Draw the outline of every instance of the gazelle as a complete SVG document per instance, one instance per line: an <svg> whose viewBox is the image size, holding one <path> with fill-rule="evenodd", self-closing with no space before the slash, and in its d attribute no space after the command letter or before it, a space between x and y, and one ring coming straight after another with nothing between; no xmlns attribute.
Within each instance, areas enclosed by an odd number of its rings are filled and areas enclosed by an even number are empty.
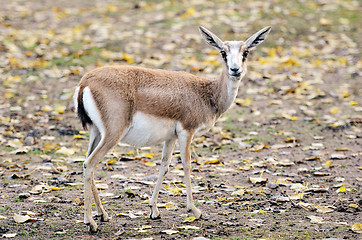
<svg viewBox="0 0 362 240"><path fill-rule="evenodd" d="M84 166L84 202L85 208L84 223L90 226L90 231L97 232L97 225L92 216L91 206L92 194L97 208L97 214L101 217L101 221L108 221L109 217L102 205L93 178L95 167L108 151L120 141L136 146L154 145L163 142L162 161L158 178L149 205L151 209L150 217L154 219L159 218L159 212L156 204L162 182L168 170L175 143L178 138L184 171L184 178L187 196L187 209L193 213L196 218L201 218L201 211L195 207L193 201L190 176L191 170L191 160L190 147L193 136L198 132L211 128L219 117L229 108L236 97L240 81L247 71L247 58L248 52L264 41L270 31L270 27L264 28L253 35L246 41L222 41L215 35L204 27L199 28L202 36L208 44L220 51L223 61L223 70L220 77L214 80L195 76L186 72L157 70L128 66L116 66L102 67L91 71L83 76L74 93L75 108L84 128L90 127L90 142Z"/></svg>

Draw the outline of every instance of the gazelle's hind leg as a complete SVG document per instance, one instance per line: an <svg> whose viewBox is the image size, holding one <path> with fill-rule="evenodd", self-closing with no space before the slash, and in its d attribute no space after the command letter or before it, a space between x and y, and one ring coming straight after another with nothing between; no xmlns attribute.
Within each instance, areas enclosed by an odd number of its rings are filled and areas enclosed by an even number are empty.
<svg viewBox="0 0 362 240"><path fill-rule="evenodd" d="M97 208L98 213L102 216L102 221L106 221L109 219L108 215L103 208L95 185L93 177L95 168L98 163L106 154L109 150L117 144L127 126L129 125L131 108L133 106L124 100L122 95L117 95L112 97L112 100L107 100L108 104L104 104L101 112L96 103L92 92L88 86L83 89L83 102L85 111L92 123L91 126L91 139L86 160L85 161L83 166L84 170L84 204L85 208L84 223L88 225L91 232L97 232L97 225L93 219L92 214L92 210L91 203L93 194ZM103 95L95 89L98 101L108 99L108 96ZM105 128L106 125L110 128Z"/></svg>
<svg viewBox="0 0 362 240"><path fill-rule="evenodd" d="M159 218L159 212L157 206L157 200L162 182L164 178L168 171L171 160L176 138L172 138L174 139L166 140L163 147L163 149L161 163L159 174L151 199L149 205L151 208L151 212L150 217L151 219L155 219Z"/></svg>
<svg viewBox="0 0 362 240"><path fill-rule="evenodd" d="M107 213L104 209L101 203L96 186L95 185L94 179L94 175L92 172L91 177L91 187L94 199L97 209L97 216L101 216L101 221L105 222L109 220L109 217ZM90 156L95 149L99 143L101 139L101 135L97 127L93 124L90 129L90 141L87 155L87 159Z"/></svg>
<svg viewBox="0 0 362 240"><path fill-rule="evenodd" d="M119 136L120 136L119 132L115 131L111 133L105 133L101 137L101 139L98 144L92 152L86 159L83 166L84 170L84 201L85 211L84 220L85 224L89 225L90 232L97 232L97 225L93 219L92 214L92 209L91 205L92 197L92 192L98 209L101 212L103 220L108 220L108 215L105 211L101 205L100 199L96 188L94 183L93 176L94 170L97 164L106 154L111 148L117 144Z"/></svg>

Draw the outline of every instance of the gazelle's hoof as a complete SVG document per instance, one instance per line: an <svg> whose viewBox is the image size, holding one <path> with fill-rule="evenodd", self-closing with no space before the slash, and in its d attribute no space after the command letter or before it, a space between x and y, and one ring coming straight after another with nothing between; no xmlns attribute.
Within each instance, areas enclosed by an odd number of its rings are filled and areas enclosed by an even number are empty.
<svg viewBox="0 0 362 240"><path fill-rule="evenodd" d="M103 222L107 222L111 219L110 218L107 213L105 213L100 216L101 217L101 221Z"/></svg>
<svg viewBox="0 0 362 240"><path fill-rule="evenodd" d="M150 218L154 220L162 218L160 216L160 214L157 208L154 209L152 206L150 206L151 210Z"/></svg>
<svg viewBox="0 0 362 240"><path fill-rule="evenodd" d="M88 227L89 232L94 233L96 233L98 231L98 227L96 223L93 221L92 223L90 222L85 224L89 226Z"/></svg>
<svg viewBox="0 0 362 240"><path fill-rule="evenodd" d="M200 219L202 215L202 212L198 209L195 207L191 207L193 208L188 209L188 212L192 212L193 214L196 218L196 219Z"/></svg>
<svg viewBox="0 0 362 240"><path fill-rule="evenodd" d="M156 216L154 216L151 214L150 213L150 218L153 220L161 219L161 218L160 214Z"/></svg>

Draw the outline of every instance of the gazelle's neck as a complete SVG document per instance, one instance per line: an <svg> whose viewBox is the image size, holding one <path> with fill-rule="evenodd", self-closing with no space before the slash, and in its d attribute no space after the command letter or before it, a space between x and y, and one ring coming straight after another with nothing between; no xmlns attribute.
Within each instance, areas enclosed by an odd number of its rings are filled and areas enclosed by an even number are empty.
<svg viewBox="0 0 362 240"><path fill-rule="evenodd" d="M229 77L228 73L224 70L225 71L222 71L221 75L218 81L217 82L219 85L220 96L219 97L219 109L220 115L224 113L225 111L229 109L236 97L240 83L240 80L234 80Z"/></svg>

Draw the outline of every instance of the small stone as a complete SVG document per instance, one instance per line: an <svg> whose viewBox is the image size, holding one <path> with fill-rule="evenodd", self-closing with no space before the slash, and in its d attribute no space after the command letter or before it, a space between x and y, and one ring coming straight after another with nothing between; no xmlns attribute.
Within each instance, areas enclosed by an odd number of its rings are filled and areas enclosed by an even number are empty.
<svg viewBox="0 0 362 240"><path fill-rule="evenodd" d="M30 197L31 196L30 193L20 193L18 197L20 198L18 199L26 199Z"/></svg>
<svg viewBox="0 0 362 240"><path fill-rule="evenodd" d="M267 181L266 186L267 188L274 189L278 188L278 185L276 183L268 182Z"/></svg>
<svg viewBox="0 0 362 240"><path fill-rule="evenodd" d="M27 136L25 139L25 145L28 146L34 145L36 143L36 139L35 138L31 136Z"/></svg>

